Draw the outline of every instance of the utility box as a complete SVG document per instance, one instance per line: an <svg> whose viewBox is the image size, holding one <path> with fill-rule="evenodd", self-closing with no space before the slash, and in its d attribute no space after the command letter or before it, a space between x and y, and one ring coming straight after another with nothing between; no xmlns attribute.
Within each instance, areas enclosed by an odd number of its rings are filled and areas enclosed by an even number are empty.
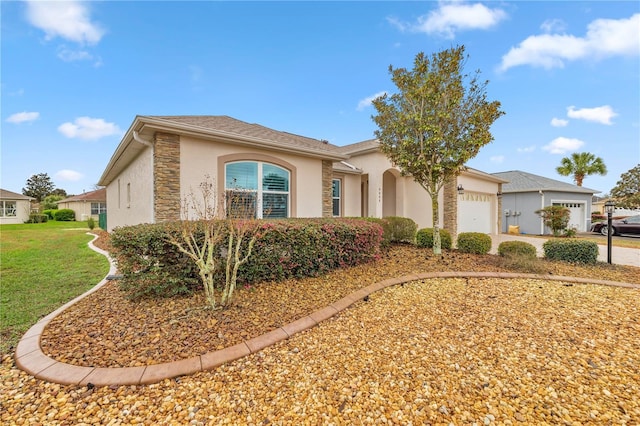
<svg viewBox="0 0 640 426"><path fill-rule="evenodd" d="M520 226L518 225L509 225L508 229L508 233L510 234L514 234L519 235L520 233Z"/></svg>

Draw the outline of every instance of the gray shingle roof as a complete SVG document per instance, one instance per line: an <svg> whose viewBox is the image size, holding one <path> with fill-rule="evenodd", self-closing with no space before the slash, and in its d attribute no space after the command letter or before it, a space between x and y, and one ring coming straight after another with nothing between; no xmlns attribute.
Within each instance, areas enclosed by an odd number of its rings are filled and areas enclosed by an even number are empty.
<svg viewBox="0 0 640 426"><path fill-rule="evenodd" d="M502 189L503 193L543 191L573 192L580 193L586 193L590 194L599 193L600 191L575 185L518 170L501 172L492 173L492 175L499 177L508 181L508 183L503 184Z"/></svg>
<svg viewBox="0 0 640 426"><path fill-rule="evenodd" d="M173 123L193 126L212 131L221 131L243 136L261 139L275 143L280 143L293 145L331 153L339 153L338 146L329 143L325 141L276 130L257 124L248 123L228 116L146 116L155 120L161 120Z"/></svg>
<svg viewBox="0 0 640 426"><path fill-rule="evenodd" d="M378 149L379 145L379 141L376 139L372 139L339 147L338 147L340 152L344 154L353 154L365 151Z"/></svg>

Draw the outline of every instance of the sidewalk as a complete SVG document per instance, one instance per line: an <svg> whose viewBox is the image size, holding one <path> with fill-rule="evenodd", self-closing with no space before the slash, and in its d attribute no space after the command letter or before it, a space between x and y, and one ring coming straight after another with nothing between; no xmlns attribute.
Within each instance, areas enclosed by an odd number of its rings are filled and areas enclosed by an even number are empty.
<svg viewBox="0 0 640 426"><path fill-rule="evenodd" d="M539 237L531 237L522 235L504 234L491 234L492 244L491 254L496 254L498 246L502 241L524 241L535 246L539 257L543 257L543 250L542 245L549 238ZM612 264L640 267L640 249L627 248L612 246ZM598 245L599 250L598 261L607 262L607 245Z"/></svg>

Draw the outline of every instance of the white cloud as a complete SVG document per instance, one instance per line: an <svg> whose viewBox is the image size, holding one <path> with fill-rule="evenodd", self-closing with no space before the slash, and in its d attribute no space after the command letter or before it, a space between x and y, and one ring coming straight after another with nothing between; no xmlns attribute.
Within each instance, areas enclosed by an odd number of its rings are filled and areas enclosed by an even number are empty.
<svg viewBox="0 0 640 426"><path fill-rule="evenodd" d="M559 19L550 19L543 22L540 27L542 31L546 33L563 32L566 28L566 24L563 20Z"/></svg>
<svg viewBox="0 0 640 426"><path fill-rule="evenodd" d="M361 111L370 106L371 106L373 100L386 94L386 91L382 91L370 96L363 99L359 101L357 106L356 109L357 111Z"/></svg>
<svg viewBox="0 0 640 426"><path fill-rule="evenodd" d="M548 151L552 154L563 154L568 152L575 151L584 145L584 142L578 139L572 138L558 137L542 148L543 150Z"/></svg>
<svg viewBox="0 0 640 426"><path fill-rule="evenodd" d="M27 3L27 19L34 26L44 31L47 41L57 37L83 44L95 44L99 42L105 32L99 25L91 21L90 13L85 3L80 1L47 1L29 0Z"/></svg>
<svg viewBox="0 0 640 426"><path fill-rule="evenodd" d="M568 117L578 119L586 120L608 125L614 124L610 120L617 115L609 105L605 105L599 107L591 108L587 108L577 109L573 106L568 107L567 112Z"/></svg>
<svg viewBox="0 0 640 426"><path fill-rule="evenodd" d="M611 56L637 56L640 51L640 12L626 19L600 19L592 21L588 26L586 35L582 37L564 34L546 34L530 36L503 56L499 71L505 71L513 66L528 65L549 69L555 67L560 68L564 67L565 62L582 59L598 59Z"/></svg>
<svg viewBox="0 0 640 426"><path fill-rule="evenodd" d="M63 181L78 181L85 177L84 176L84 175L76 171L65 169L59 171L54 174L54 178Z"/></svg>
<svg viewBox="0 0 640 426"><path fill-rule="evenodd" d="M102 61L100 57L96 57L92 54L86 50L80 49L81 50L76 50L68 48L67 46L62 45L58 47L57 57L66 62L83 61L94 61L94 66L98 67L102 65Z"/></svg>
<svg viewBox="0 0 640 426"><path fill-rule="evenodd" d="M28 112L24 111L26 112L21 112L13 114L6 119L6 122L18 124L25 122L33 121L39 118L39 112Z"/></svg>
<svg viewBox="0 0 640 426"><path fill-rule="evenodd" d="M496 164L500 164L504 162L505 157L503 155L499 155L497 156L491 156L489 159L489 161Z"/></svg>
<svg viewBox="0 0 640 426"><path fill-rule="evenodd" d="M423 32L429 34L436 34L448 38L454 38L457 31L461 31L477 29L487 29L494 26L507 17L506 12L497 8L491 9L480 3L471 4L467 4L457 1L441 1L437 9L426 15L420 16L415 24L408 23L404 23L395 18L388 18L387 20L401 31Z"/></svg>
<svg viewBox="0 0 640 426"><path fill-rule="evenodd" d="M93 140L112 135L118 134L122 133L118 126L113 123L104 122L106 121L100 118L78 117L73 123L69 122L64 123L58 127L58 131L69 138L77 138L85 140Z"/></svg>
<svg viewBox="0 0 640 426"><path fill-rule="evenodd" d="M525 153L529 153L534 151L536 148L535 144L530 146L522 148L517 148L517 152Z"/></svg>
<svg viewBox="0 0 640 426"><path fill-rule="evenodd" d="M552 119L550 124L554 127L565 127L569 124L568 120L556 118L552 118Z"/></svg>

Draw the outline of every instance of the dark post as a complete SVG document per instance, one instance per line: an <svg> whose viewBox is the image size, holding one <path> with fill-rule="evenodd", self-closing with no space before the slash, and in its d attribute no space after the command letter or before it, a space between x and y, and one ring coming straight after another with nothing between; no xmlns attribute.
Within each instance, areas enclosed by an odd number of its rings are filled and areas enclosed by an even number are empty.
<svg viewBox="0 0 640 426"><path fill-rule="evenodd" d="M605 204L605 209L607 213L607 261L610 265L612 262L612 216L614 209L615 203L609 199Z"/></svg>

